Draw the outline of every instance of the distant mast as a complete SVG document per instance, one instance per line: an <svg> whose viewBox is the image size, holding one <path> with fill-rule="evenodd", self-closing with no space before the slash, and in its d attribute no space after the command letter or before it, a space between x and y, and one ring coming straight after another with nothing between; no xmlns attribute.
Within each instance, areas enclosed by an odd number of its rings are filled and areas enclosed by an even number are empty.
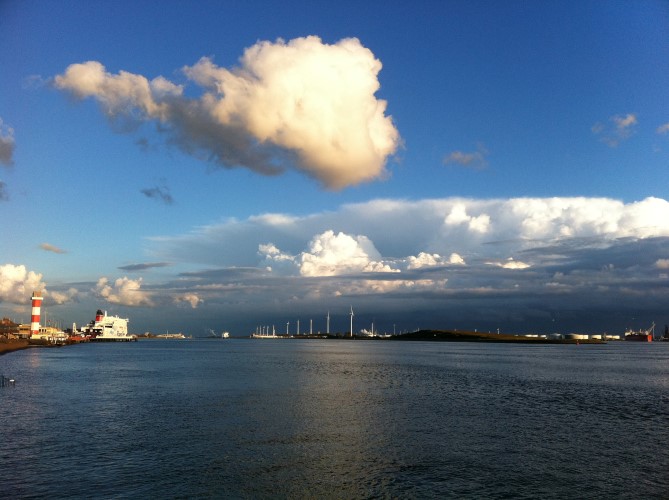
<svg viewBox="0 0 669 500"><path fill-rule="evenodd" d="M353 310L351 305L350 318L350 333L352 339L353 337L353 317L354 315Z"/></svg>

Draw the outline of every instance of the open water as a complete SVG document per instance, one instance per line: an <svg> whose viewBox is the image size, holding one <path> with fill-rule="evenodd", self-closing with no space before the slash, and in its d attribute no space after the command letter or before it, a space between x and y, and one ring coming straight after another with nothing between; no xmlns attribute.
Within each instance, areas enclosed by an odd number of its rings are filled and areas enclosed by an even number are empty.
<svg viewBox="0 0 669 500"><path fill-rule="evenodd" d="M0 356L0 374L16 379L15 386L0 388L0 497L7 498L654 498L669 498L669 343L535 346L529 345L329 340L146 340L125 344L87 344L56 349L31 349Z"/></svg>

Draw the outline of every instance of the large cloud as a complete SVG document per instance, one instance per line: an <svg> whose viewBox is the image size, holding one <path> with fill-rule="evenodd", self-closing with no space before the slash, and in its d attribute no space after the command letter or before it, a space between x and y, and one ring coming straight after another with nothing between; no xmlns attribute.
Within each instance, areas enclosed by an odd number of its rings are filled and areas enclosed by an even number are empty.
<svg viewBox="0 0 669 500"><path fill-rule="evenodd" d="M160 77L150 80L143 76L121 71L117 74L108 73L101 63L94 61L70 65L63 74L55 77L55 86L79 98L93 97L99 102L106 115L115 120L138 122L155 120L171 133L171 140L188 153L209 158L226 167L244 166L261 173L274 174L287 167L293 167L316 179L328 188L337 189L383 177L388 156L394 153L398 145L399 135L390 118L385 115L386 102L374 96L380 86L377 77L382 65L356 38L346 39L332 45L323 43L318 37L312 36L288 41L260 42L245 51L238 68L229 69L218 67L208 57L184 69L185 76L205 90L199 99L185 97L182 87Z"/></svg>
<svg viewBox="0 0 669 500"><path fill-rule="evenodd" d="M0 302L6 302L16 304L29 304L32 292L44 290L46 286L42 279L42 275L33 271L28 271L24 265L5 264L0 266Z"/></svg>

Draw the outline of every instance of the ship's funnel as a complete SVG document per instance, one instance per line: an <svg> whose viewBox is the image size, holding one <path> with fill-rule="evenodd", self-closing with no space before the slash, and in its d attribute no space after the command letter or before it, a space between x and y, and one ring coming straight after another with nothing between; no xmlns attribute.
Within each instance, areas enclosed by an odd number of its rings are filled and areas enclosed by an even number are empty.
<svg viewBox="0 0 669 500"><path fill-rule="evenodd" d="M103 317L103 311L98 309L96 313L95 321L97 322L102 321Z"/></svg>

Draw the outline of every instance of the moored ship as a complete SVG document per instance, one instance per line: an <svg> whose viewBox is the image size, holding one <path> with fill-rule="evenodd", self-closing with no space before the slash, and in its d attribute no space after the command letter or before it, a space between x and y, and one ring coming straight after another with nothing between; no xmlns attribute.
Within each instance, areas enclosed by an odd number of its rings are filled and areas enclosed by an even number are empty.
<svg viewBox="0 0 669 500"><path fill-rule="evenodd" d="M648 342L652 342L654 338L654 331L655 325L654 321L650 328L646 330L632 331L634 330L626 330L624 338L627 341Z"/></svg>
<svg viewBox="0 0 669 500"><path fill-rule="evenodd" d="M129 319L116 316L109 316L101 310L97 310L95 319L81 329L81 333L85 336L90 338L90 341L99 342L122 342L137 341L137 336L128 333L127 326Z"/></svg>

